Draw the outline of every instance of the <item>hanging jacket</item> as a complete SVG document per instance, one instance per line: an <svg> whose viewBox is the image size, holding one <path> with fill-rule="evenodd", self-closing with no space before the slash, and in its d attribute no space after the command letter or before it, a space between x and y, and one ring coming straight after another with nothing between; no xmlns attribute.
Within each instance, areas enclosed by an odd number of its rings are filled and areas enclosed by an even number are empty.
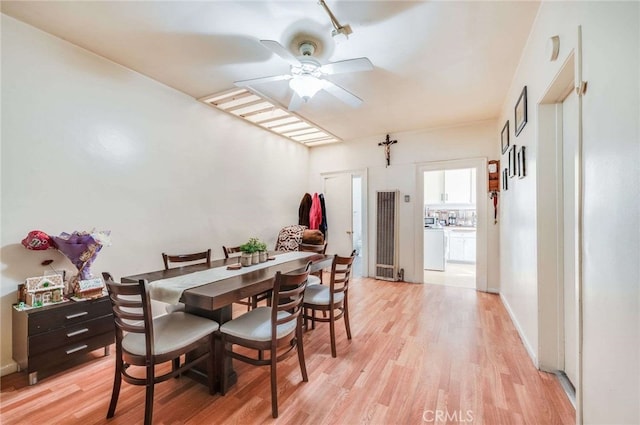
<svg viewBox="0 0 640 425"><path fill-rule="evenodd" d="M318 230L322 221L322 213L319 196L317 192L313 196L312 203L309 216L309 228L313 230Z"/></svg>
<svg viewBox="0 0 640 425"><path fill-rule="evenodd" d="M322 220L319 229L325 236L325 240L326 239L328 227L327 222L326 211L325 202L325 198L323 194L320 194L319 196L321 208L322 216Z"/></svg>
<svg viewBox="0 0 640 425"><path fill-rule="evenodd" d="M309 222L310 212L312 204L312 198L309 193L305 193L300 203L299 210L299 220L298 224L303 225L309 227L310 223Z"/></svg>

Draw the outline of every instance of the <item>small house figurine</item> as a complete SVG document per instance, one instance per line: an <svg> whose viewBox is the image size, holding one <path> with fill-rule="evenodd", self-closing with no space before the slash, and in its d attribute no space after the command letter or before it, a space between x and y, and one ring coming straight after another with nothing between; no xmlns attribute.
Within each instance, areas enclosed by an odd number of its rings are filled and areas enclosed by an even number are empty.
<svg viewBox="0 0 640 425"><path fill-rule="evenodd" d="M103 295L103 291L105 287L104 282L100 277L96 278L81 280L78 283L78 289L76 292L76 297L83 298L94 298L99 297Z"/></svg>
<svg viewBox="0 0 640 425"><path fill-rule="evenodd" d="M54 275L27 278L25 286L26 292L26 298L25 303L33 307L39 307L44 305L62 302L63 300L64 283L61 275Z"/></svg>

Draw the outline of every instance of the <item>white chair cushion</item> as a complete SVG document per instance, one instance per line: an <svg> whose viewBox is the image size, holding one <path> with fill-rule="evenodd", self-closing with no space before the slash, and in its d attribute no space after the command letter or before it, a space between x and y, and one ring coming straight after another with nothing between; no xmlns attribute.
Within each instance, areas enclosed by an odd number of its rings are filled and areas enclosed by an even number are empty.
<svg viewBox="0 0 640 425"><path fill-rule="evenodd" d="M307 286L305 290L304 297L304 303L314 304L319 305L329 305L330 301L330 287L327 285L314 285L312 286ZM334 302L339 302L343 300L344 296L345 295L341 292L334 294Z"/></svg>
<svg viewBox="0 0 640 425"><path fill-rule="evenodd" d="M307 281L307 286L321 284L321 281L319 277L314 275L309 275Z"/></svg>
<svg viewBox="0 0 640 425"><path fill-rule="evenodd" d="M176 304L167 304L165 308L166 312L168 313L172 313L180 311L185 311L185 307L186 308L184 303L178 303Z"/></svg>
<svg viewBox="0 0 640 425"><path fill-rule="evenodd" d="M242 315L237 318L223 324L220 328L220 332L240 338L257 341L266 341L271 340L271 307L259 307ZM291 321L277 326L277 338L281 338L295 331L297 320ZM290 316L290 313L283 311L278 312L278 319Z"/></svg>
<svg viewBox="0 0 640 425"><path fill-rule="evenodd" d="M216 331L219 327L218 323L212 320L182 312L175 312L175 313L163 315L153 319L154 333L154 351L157 356L180 348L196 341ZM123 337L122 344L123 349L130 353L140 355L144 355L146 351L145 344L145 335L137 333L128 333Z"/></svg>

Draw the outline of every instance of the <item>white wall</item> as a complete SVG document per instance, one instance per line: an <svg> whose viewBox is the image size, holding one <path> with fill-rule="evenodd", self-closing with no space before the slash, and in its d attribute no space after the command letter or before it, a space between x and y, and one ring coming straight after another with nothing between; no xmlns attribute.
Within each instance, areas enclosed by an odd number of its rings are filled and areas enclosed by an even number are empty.
<svg viewBox="0 0 640 425"><path fill-rule="evenodd" d="M527 146L530 175L522 180L510 179L510 189L502 198L500 246L501 254L501 294L514 316L526 345L537 354L539 325L544 320L538 314L537 292L542 283L537 280L536 235L537 226L535 214L536 196L536 173L554 173L553 165L537 164L537 105L566 59L577 46L577 26L582 25L584 79L589 83L583 102L584 234L582 253L583 257L583 419L585 423L640 423L640 305L639 264L640 240L639 217L640 207L639 128L640 104L639 39L640 5L636 2L550 2L542 5L509 92L499 121L513 120L513 107L523 86L528 88L529 122L514 143ZM548 62L545 51L546 40L553 35L560 35L560 58L555 62Z"/></svg>
<svg viewBox="0 0 640 425"><path fill-rule="evenodd" d="M222 244L239 244L251 236L261 237L272 246L282 225L297 223L297 211L300 199L307 188L308 148L258 129L200 103L181 93L2 14L2 189L1 282L2 346L0 364L3 374L14 371L11 353L11 305L16 299L16 286L27 277L41 274L45 268L39 265L43 259L55 259L54 267L75 268L57 251L28 251L19 244L30 230L39 229L56 236L59 232L97 228L112 230L113 245L102 250L93 266L94 274L109 270L117 277L162 268L161 252L190 252L212 248L215 257L222 257Z"/></svg>
<svg viewBox="0 0 640 425"><path fill-rule="evenodd" d="M392 138L399 141L391 147L391 167L385 168L384 149L377 145L385 136L352 140L345 143L315 148L310 153L310 182L312 191L322 191L321 173L358 169L368 169L369 259L369 276L375 276L375 222L373 214L375 210L376 191L397 189L401 191L400 214L400 268L404 268L406 281L412 282L421 281L422 276L415 276L414 254L416 213L415 202L420 202L422 195L416 188L416 165L428 162L481 157L492 159L498 156L495 141L499 138L494 121L490 121L461 126L402 133L391 133ZM499 287L498 264L498 226L493 225L493 205L491 201L487 207L488 227L488 289L497 291ZM403 199L406 194L411 195L411 203L405 203ZM489 196L486 191L480 195Z"/></svg>

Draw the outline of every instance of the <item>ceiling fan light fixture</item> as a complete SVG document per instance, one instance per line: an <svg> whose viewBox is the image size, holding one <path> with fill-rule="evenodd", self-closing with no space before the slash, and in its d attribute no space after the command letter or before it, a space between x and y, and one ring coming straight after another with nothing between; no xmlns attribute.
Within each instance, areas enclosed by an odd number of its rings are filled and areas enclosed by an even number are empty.
<svg viewBox="0 0 640 425"><path fill-rule="evenodd" d="M290 64L290 73L286 74L244 80L233 82L237 87L249 87L260 84L278 81L289 81L289 88L295 93L289 99L288 111L296 111L304 103L309 101L319 90L323 90L350 106L357 107L363 103L362 99L340 86L322 77L329 75L374 70L373 65L369 59L365 57L349 59L336 62L321 64L313 55L317 46L313 41L307 41L303 40L296 46L301 55L297 57L275 40L260 40L261 44L285 60ZM347 33L350 29L346 26L343 32Z"/></svg>
<svg viewBox="0 0 640 425"><path fill-rule="evenodd" d="M322 89L324 85L321 79L316 78L310 75L295 75L289 82L289 87L293 90L306 102L314 96L318 91Z"/></svg>

